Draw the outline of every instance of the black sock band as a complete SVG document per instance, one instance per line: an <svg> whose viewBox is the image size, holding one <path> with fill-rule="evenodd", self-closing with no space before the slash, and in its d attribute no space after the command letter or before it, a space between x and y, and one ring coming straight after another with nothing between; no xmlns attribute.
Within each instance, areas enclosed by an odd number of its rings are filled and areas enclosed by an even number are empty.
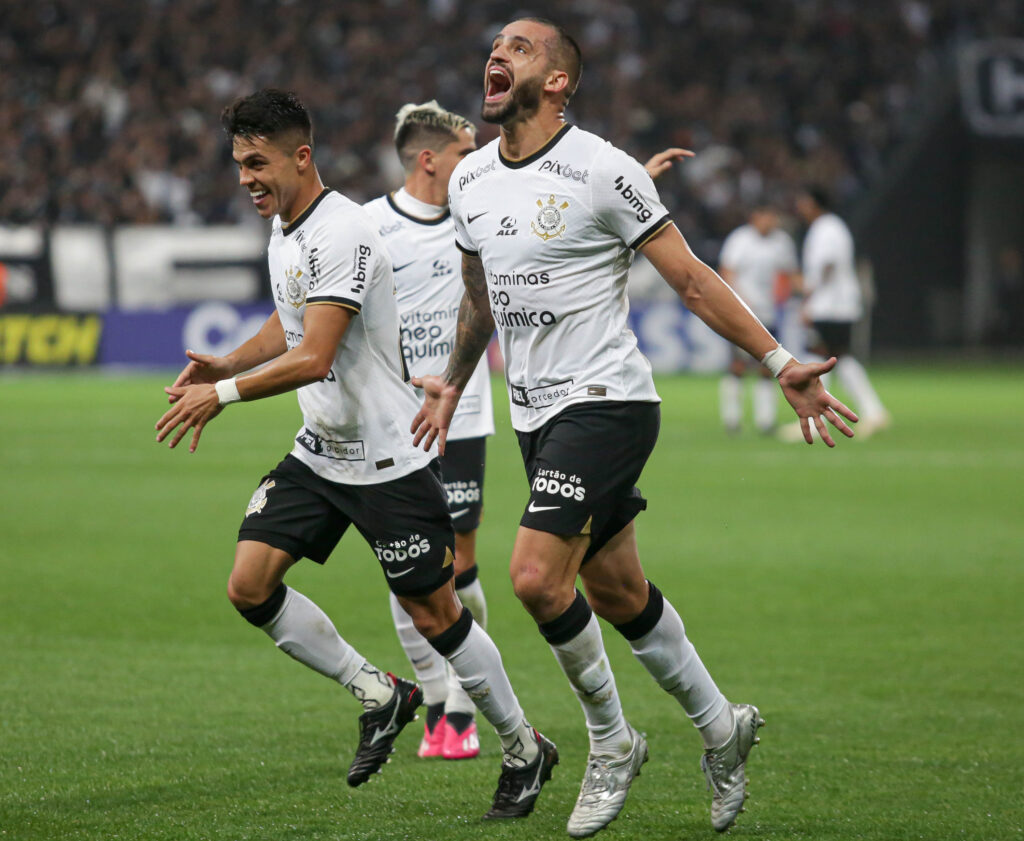
<svg viewBox="0 0 1024 841"><path fill-rule="evenodd" d="M462 589L470 585L478 579L478 565L474 564L473 566L461 573L455 576L454 581L454 585L456 590Z"/></svg>
<svg viewBox="0 0 1024 841"><path fill-rule="evenodd" d="M239 613L250 623L258 628L266 624L277 615L285 599L288 588L282 581L272 593L268 599L262 603L251 608L239 609Z"/></svg>
<svg viewBox="0 0 1024 841"><path fill-rule="evenodd" d="M664 611L664 598L661 592L652 582L648 581L649 587L649 597L646 605L637 617L625 623L613 626L628 640L634 641L649 633L658 623Z"/></svg>
<svg viewBox="0 0 1024 841"><path fill-rule="evenodd" d="M453 625L434 638L428 639L429 644L440 654L446 658L460 646L468 636L472 628L473 618L470 611L464 607L460 616Z"/></svg>
<svg viewBox="0 0 1024 841"><path fill-rule="evenodd" d="M583 595L577 589L575 599L569 607L560 616L548 622L538 624L538 628L549 645L557 645L567 642L577 636L589 624L592 614L592 610Z"/></svg>

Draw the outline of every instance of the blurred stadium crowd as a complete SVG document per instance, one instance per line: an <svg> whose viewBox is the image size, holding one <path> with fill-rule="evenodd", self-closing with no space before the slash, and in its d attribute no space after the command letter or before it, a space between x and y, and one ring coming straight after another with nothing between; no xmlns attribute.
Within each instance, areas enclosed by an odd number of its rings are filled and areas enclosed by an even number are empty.
<svg viewBox="0 0 1024 841"><path fill-rule="evenodd" d="M327 183L358 199L370 198L400 183L390 139L394 114L404 102L434 99L477 120L484 62L493 35L520 10L493 0L382 0L327 4L306 0L4 0L0 33L0 222L253 222L255 217L238 186L218 120L222 107L237 95L268 85L299 91L316 118L317 160ZM681 227L704 254L742 218L753 200L784 200L799 183L811 180L829 187L842 203L853 200L876 177L921 103L922 81L947 48L966 38L1019 29L1017 0L899 0L866 6L849 0L572 0L524 10L560 19L578 38L584 51L584 78L568 119L605 137L642 160L665 145L682 145L700 152L660 186Z"/></svg>

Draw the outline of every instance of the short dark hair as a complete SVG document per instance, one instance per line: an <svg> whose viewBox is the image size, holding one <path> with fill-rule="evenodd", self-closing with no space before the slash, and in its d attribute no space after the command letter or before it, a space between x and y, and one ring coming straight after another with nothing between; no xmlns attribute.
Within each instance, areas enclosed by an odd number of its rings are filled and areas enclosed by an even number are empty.
<svg viewBox="0 0 1024 841"><path fill-rule="evenodd" d="M828 190L820 184L808 184L803 187L803 193L810 197L818 206L822 211L829 211L832 207L832 202Z"/></svg>
<svg viewBox="0 0 1024 841"><path fill-rule="evenodd" d="M295 142L293 150L302 145L312 146L312 123L308 111L294 93L274 88L266 88L237 99L222 111L221 122L229 138L240 137L247 139L259 137L278 142L288 135L292 135Z"/></svg>
<svg viewBox="0 0 1024 841"><path fill-rule="evenodd" d="M577 90L582 74L583 66L582 53L578 43L561 25L549 19L531 16L520 19L541 24L550 28L555 31L552 59L554 66L567 72L569 80L565 93L565 103L567 103Z"/></svg>

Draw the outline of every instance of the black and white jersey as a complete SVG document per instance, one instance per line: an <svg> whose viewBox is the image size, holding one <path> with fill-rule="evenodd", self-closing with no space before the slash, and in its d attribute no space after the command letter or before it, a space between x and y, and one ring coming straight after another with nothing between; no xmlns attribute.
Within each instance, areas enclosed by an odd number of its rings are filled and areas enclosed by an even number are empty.
<svg viewBox="0 0 1024 841"><path fill-rule="evenodd" d="M746 224L732 231L724 241L720 257L720 267L731 272L734 289L763 324L772 324L776 322L776 285L779 273L790 274L797 271L796 247L791 237L784 231L777 228L763 236L752 224Z"/></svg>
<svg viewBox="0 0 1024 841"><path fill-rule="evenodd" d="M450 213L445 209L432 218L423 218L414 211L427 208L402 190L396 194L379 197L364 206L376 223L378 232L391 256L401 325L402 350L410 373L414 376L443 374L454 346L458 313L464 290L461 272L461 254L455 244L455 235ZM493 410L489 374L486 357L482 357L463 393L447 435L449 441L492 435L494 431Z"/></svg>
<svg viewBox="0 0 1024 841"><path fill-rule="evenodd" d="M291 453L324 479L345 484L375 484L402 477L427 464L434 456L412 446L409 426L420 405L406 377L399 339L399 321L389 256L376 232L376 226L360 206L332 190L325 190L289 227L283 227L279 216L274 218L268 251L269 269L275 302L289 349L296 347L303 339L303 317L308 307L318 305L344 306L356 313L339 345L329 375L323 380L296 390L304 421Z"/></svg>
<svg viewBox="0 0 1024 841"><path fill-rule="evenodd" d="M486 274L489 299L504 359L514 429L531 432L568 405L597 400L659 402L649 364L638 349L636 338L627 325L627 275L634 250L671 222L647 172L636 160L593 134L565 124L540 150L524 159L510 161L502 156L497 139L465 157L455 169L448 189L458 248L481 258Z"/></svg>

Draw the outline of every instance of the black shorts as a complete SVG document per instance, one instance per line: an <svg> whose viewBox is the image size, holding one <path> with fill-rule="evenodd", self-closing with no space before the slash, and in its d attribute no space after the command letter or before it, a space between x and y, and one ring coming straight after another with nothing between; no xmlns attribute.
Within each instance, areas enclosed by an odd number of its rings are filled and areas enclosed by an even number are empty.
<svg viewBox="0 0 1024 841"><path fill-rule="evenodd" d="M486 436L446 442L446 453L439 458L442 480L455 531L461 533L471 532L478 528L481 520L483 504L483 491L486 451Z"/></svg>
<svg viewBox="0 0 1024 841"><path fill-rule="evenodd" d="M849 353L851 342L853 322L845 321L814 321L812 327L815 335L808 336L808 345L811 350L816 350L827 357L844 355Z"/></svg>
<svg viewBox="0 0 1024 841"><path fill-rule="evenodd" d="M560 535L589 534L592 539L583 560L590 558L646 508L646 501L635 484L656 443L660 422L660 406L655 402L602 402L571 405L534 432L517 432L531 491L529 503L520 521L521 526Z"/></svg>
<svg viewBox="0 0 1024 841"><path fill-rule="evenodd" d="M375 554L395 595L416 596L431 593L454 576L454 536L436 461L406 476L377 485L347 485L324 480L294 456L288 455L263 479L249 503L237 539L259 541L286 552L297 560L305 556L323 565L350 524L354 523Z"/></svg>

